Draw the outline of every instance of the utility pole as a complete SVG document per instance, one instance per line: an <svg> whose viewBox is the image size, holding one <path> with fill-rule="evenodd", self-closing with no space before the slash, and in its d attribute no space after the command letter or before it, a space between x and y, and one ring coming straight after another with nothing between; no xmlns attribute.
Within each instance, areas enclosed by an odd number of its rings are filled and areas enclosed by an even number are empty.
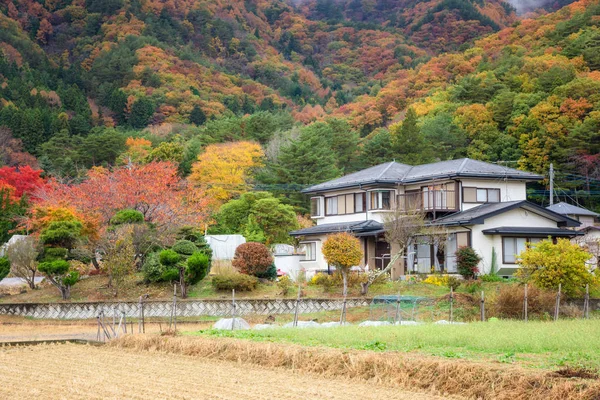
<svg viewBox="0 0 600 400"><path fill-rule="evenodd" d="M549 176L549 182L550 188L549 186L550 195L549 204L552 205L554 204L554 172L553 163L550 163Z"/></svg>

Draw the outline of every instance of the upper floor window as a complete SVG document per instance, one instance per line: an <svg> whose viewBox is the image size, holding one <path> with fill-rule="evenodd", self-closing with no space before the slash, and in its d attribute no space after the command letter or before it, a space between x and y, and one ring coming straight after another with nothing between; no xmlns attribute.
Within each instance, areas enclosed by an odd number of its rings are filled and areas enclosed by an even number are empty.
<svg viewBox="0 0 600 400"><path fill-rule="evenodd" d="M386 190L384 191L374 191L370 192L370 199L369 210L391 210L391 191Z"/></svg>
<svg viewBox="0 0 600 400"><path fill-rule="evenodd" d="M366 193L355 193L354 196L354 212L357 213L361 213L365 212L366 208Z"/></svg>
<svg viewBox="0 0 600 400"><path fill-rule="evenodd" d="M325 215L327 216L351 214L364 212L366 207L366 193L352 193L348 194L326 197L325 200Z"/></svg>
<svg viewBox="0 0 600 400"><path fill-rule="evenodd" d="M317 197L318 198L311 198L311 216L316 217L322 216L321 203L321 198Z"/></svg>
<svg viewBox="0 0 600 400"><path fill-rule="evenodd" d="M463 203L493 203L500 202L500 189L486 188L467 187L463 187Z"/></svg>

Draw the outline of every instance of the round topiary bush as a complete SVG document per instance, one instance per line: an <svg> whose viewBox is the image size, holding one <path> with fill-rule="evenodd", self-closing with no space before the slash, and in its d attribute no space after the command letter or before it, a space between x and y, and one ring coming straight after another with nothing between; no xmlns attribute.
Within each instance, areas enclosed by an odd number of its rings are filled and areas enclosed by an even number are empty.
<svg viewBox="0 0 600 400"><path fill-rule="evenodd" d="M163 276L165 268L160 262L158 253L151 253L145 260L142 269L143 276L145 281L148 282L154 283L162 281Z"/></svg>
<svg viewBox="0 0 600 400"><path fill-rule="evenodd" d="M242 273L259 277L260 276L265 276L274 261L268 248L264 244L252 242L245 243L237 247L232 264L236 269Z"/></svg>
<svg viewBox="0 0 600 400"><path fill-rule="evenodd" d="M144 223L144 215L139 211L132 209L125 209L119 211L111 218L110 223L112 225L133 224L138 223Z"/></svg>
<svg viewBox="0 0 600 400"><path fill-rule="evenodd" d="M162 265L169 266L173 266L177 264L181 259L181 258L180 254L171 249L167 250L164 250L159 253L159 260Z"/></svg>
<svg viewBox="0 0 600 400"><path fill-rule="evenodd" d="M196 245L192 242L188 240L179 240L172 246L171 250L172 250L181 255L188 256L192 255L193 254L198 251L198 249Z"/></svg>
<svg viewBox="0 0 600 400"><path fill-rule="evenodd" d="M191 285L195 284L199 282L207 276L209 271L209 259L207 255L201 252L196 252L190 256L187 260L186 277L186 281Z"/></svg>

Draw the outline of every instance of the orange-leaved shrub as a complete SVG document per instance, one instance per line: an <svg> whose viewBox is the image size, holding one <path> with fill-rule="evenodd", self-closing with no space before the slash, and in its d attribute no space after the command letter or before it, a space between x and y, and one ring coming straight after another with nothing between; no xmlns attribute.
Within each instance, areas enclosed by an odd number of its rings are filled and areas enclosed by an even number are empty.
<svg viewBox="0 0 600 400"><path fill-rule="evenodd" d="M268 248L263 243L249 242L237 247L232 262L233 267L237 269L240 273L261 277L265 276L273 265L274 261Z"/></svg>

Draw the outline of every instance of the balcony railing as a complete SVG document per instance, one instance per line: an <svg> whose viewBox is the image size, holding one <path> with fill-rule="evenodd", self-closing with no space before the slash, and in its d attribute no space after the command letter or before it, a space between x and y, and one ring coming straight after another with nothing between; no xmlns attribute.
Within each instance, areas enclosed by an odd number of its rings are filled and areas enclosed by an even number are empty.
<svg viewBox="0 0 600 400"><path fill-rule="evenodd" d="M431 190L427 191L413 192L397 195L397 201L398 207L402 210L444 211L456 211L457 209L456 192L448 190Z"/></svg>

